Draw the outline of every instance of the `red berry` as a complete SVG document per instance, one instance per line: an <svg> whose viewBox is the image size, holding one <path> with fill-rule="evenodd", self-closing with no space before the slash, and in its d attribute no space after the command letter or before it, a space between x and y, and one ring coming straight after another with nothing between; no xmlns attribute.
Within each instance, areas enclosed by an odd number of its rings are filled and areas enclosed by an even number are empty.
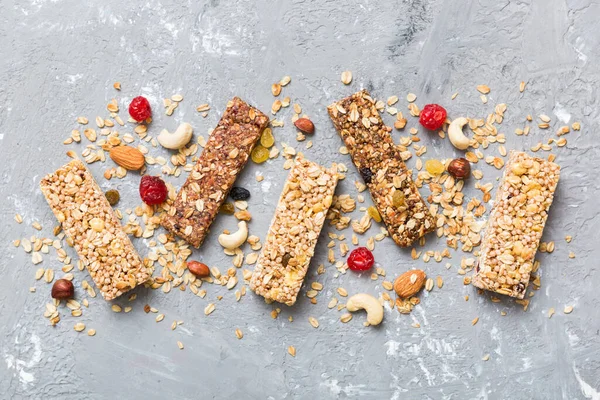
<svg viewBox="0 0 600 400"><path fill-rule="evenodd" d="M143 96L139 96L134 98L131 102L129 106L129 113L131 117L135 120L139 122L145 121L147 119L151 117L151 109L149 101Z"/></svg>
<svg viewBox="0 0 600 400"><path fill-rule="evenodd" d="M372 253L367 248L363 247L358 247L351 252L348 258L348 265L351 270L358 271L364 271L369 270L373 266L374 262L374 258Z"/></svg>
<svg viewBox="0 0 600 400"><path fill-rule="evenodd" d="M163 203L167 197L168 191L167 187L164 181L159 177L144 175L141 180L139 189L140 195L142 199L146 204L150 205L154 205Z"/></svg>
<svg viewBox="0 0 600 400"><path fill-rule="evenodd" d="M430 130L437 130L441 129L447 117L447 113L445 109L439 105L435 104L426 104L420 114L419 122L426 128Z"/></svg>

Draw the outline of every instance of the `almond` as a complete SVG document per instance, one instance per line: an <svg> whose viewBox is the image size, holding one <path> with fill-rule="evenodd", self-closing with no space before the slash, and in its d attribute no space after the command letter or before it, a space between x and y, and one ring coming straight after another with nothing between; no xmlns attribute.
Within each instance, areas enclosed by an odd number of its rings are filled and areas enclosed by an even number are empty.
<svg viewBox="0 0 600 400"><path fill-rule="evenodd" d="M144 155L136 148L128 146L118 146L111 149L109 154L111 159L117 164L122 167L128 170L138 170L142 168L144 164L145 160Z"/></svg>
<svg viewBox="0 0 600 400"><path fill-rule="evenodd" d="M293 123L296 127L296 128L305 133L309 134L313 134L315 129L313 122L306 118L300 118Z"/></svg>
<svg viewBox="0 0 600 400"><path fill-rule="evenodd" d="M419 292L422 288L426 280L426 275L424 271L420 270L409 270L401 275L395 280L394 285L394 289L399 298L408 298L413 296Z"/></svg>

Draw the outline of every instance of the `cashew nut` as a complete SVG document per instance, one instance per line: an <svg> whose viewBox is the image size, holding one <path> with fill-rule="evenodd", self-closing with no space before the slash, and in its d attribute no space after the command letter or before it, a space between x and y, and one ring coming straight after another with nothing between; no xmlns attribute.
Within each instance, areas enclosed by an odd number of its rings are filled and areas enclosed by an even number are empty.
<svg viewBox="0 0 600 400"><path fill-rule="evenodd" d="M457 149L464 150L468 148L470 144L470 139L465 136L462 129L468 123L468 119L464 117L460 117L453 120L450 125L448 129L448 137L451 142Z"/></svg>
<svg viewBox="0 0 600 400"><path fill-rule="evenodd" d="M357 311L363 308L367 313L367 321L369 325L376 325L380 324L383 318L383 307L379 301L371 295L365 293L361 293L353 296L349 298L346 304L346 309L351 312Z"/></svg>
<svg viewBox="0 0 600 400"><path fill-rule="evenodd" d="M189 143L192 137L193 129L191 125L187 123L181 123L175 132L171 133L167 130L163 129L157 137L158 142L164 147L168 149L178 149L182 148Z"/></svg>
<svg viewBox="0 0 600 400"><path fill-rule="evenodd" d="M221 234L218 238L219 243L226 249L233 250L241 246L246 240L248 236L248 231L247 226L245 221L240 221L238 224L238 231L230 234Z"/></svg>

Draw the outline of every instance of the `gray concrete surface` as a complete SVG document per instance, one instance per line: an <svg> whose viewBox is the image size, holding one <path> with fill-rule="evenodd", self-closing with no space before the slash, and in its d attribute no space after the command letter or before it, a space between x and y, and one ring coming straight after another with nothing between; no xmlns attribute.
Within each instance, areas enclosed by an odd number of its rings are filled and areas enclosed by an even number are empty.
<svg viewBox="0 0 600 400"><path fill-rule="evenodd" d="M111 399L115 398L316 399L343 398L380 399L600 399L600 292L598 230L600 185L597 177L600 158L597 135L599 111L600 4L586 0L498 1L409 0L394 2L358 1L145 1L1 0L0 5L0 164L2 271L0 283L0 398ZM463 254L453 253L450 270L442 263L414 261L388 239L376 245L375 256L391 277L411 267L424 268L430 276L442 275L445 287L421 296L422 302L409 317L387 309L383 327L366 329L359 314L348 324L339 323L340 313L325 306L339 285L353 292L382 293L381 283L350 273L335 279L333 267L317 278L315 265L326 261L326 238L321 239L309 278L325 285L314 307L305 297L274 320L269 315L273 308L250 293L238 304L224 287L209 287L205 300L175 289L170 294L140 288L131 313L117 314L96 297L78 320L61 307L62 322L53 329L42 316L51 286L35 279L30 257L10 244L13 239L38 234L49 237L55 221L38 188L39 178L66 162L67 147L81 152L84 145L62 146L79 116L106 115L106 102L116 96L123 111L133 95L147 95L156 110L150 134L189 121L201 135L214 126L228 99L237 94L267 112L273 100L269 86L286 74L293 80L283 93L302 105L317 125L313 148L303 153L318 162L345 162L351 169L337 191L357 196L352 182L359 178L347 157L337 153L341 143L326 114L326 105L365 86L378 98L415 92L419 106L436 101L446 106L451 116L485 116L497 102L509 104L502 130L507 136L507 149L526 149L553 136L558 126L580 120L583 131L567 134L568 145L556 152L563 173L544 239L557 241L553 254L540 254L542 289L536 292L527 311L505 298L499 304L463 285L456 268ZM249 165L238 182L251 190L252 233L264 238L285 175L282 157L262 165ZM137 177L131 174L126 180L100 181L103 188L117 187L123 194L121 209L138 205ZM223 255L214 233L194 257L225 270L232 261ZM449 143L422 131L419 135L429 150L422 159L459 156ZM527 114L552 116L551 130L533 129L529 137L513 135ZM300 148L290 123L291 109L281 112L288 125L275 131L277 140ZM160 99L181 92L186 98L171 118L161 113ZM484 82L493 88L487 105L482 104L474 87ZM141 309L147 302L167 316L160 324ZM72 330L76 320L98 331L94 338ZM203 308L218 295L224 295L213 314L205 318ZM500 172L481 164L485 182L495 182ZM213 231L235 226L232 217L218 217ZM340 83L340 72L353 70L354 80L348 88ZM202 118L194 108L205 101L212 105L208 118ZM60 263L48 255L41 266L59 271ZM444 241L430 237L426 249L444 249ZM111 162L90 166L98 179ZM307 316L317 316L321 325L317 330L308 325ZM465 191L467 198L480 195L471 181ZM148 252L143 240L134 241L142 256ZM18 211L26 221L20 226L12 219ZM176 331L169 330L173 320L185 321ZM235 327L244 330L244 340L235 339ZM40 234L30 226L35 220L44 226ZM520 80L528 81L525 93L517 91ZM286 353L291 344L298 350L295 359ZM112 90L113 81L122 81L122 92ZM573 314L563 315L564 305L574 305ZM75 272L77 286L88 274ZM552 306L558 311L550 320L546 315ZM259 172L266 177L260 185L254 178ZM168 180L179 187L185 177ZM166 156L168 152L155 148L152 154ZM120 132L133 132L129 123ZM493 146L486 154L499 155ZM397 106L406 113L406 101ZM567 245L564 235L574 236Z"/></svg>

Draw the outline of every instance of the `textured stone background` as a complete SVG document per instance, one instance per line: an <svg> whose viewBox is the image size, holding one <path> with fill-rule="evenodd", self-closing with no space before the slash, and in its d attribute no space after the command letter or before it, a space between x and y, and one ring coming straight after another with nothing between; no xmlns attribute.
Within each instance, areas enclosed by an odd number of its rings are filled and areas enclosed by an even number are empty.
<svg viewBox="0 0 600 400"><path fill-rule="evenodd" d="M438 0L374 1L149 1L142 4L112 0L85 2L70 0L0 0L0 190L2 194L0 240L4 247L0 285L0 398L174 398L553 399L600 399L600 292L598 230L600 185L597 178L600 151L597 145L600 5L587 0L463 1ZM409 317L387 309L382 327L365 329L361 314L345 325L339 322L340 312L325 307L337 288L381 294L381 282L350 273L335 279L333 267L317 278L314 265L326 261L326 237L321 239L308 281L320 280L325 287L314 307L304 296L275 321L269 315L272 308L250 292L239 304L223 287L209 287L205 300L177 290L167 294L140 288L131 314L116 314L98 297L79 319L99 333L93 338L73 330L75 319L61 309L62 321L53 329L42 316L51 286L33 279L36 268L25 253L9 244L13 239L39 233L31 228L32 221L43 223L43 236L50 236L55 221L37 186L41 177L67 161L62 141L76 125L75 117L104 115L107 101L117 96L123 111L133 95L145 94L156 108L151 135L186 120L202 135L214 126L228 99L237 94L267 112L273 100L269 85L287 74L293 79L283 93L302 105L317 125L313 148L303 152L316 162L345 162L351 169L337 192L357 195L352 183L359 178L348 157L337 153L341 143L326 114L326 104L364 87L383 100L394 93L402 99L398 106L406 115L404 96L410 91L418 95L417 103L441 102L452 116L486 116L497 102L509 104L501 131L507 134L507 149L526 149L553 136L558 126L581 120L583 131L567 135L568 145L557 152L563 173L544 239L557 241L554 254L540 254L542 283L527 312L506 298L497 304L464 284L456 272L462 253L453 253L450 270L435 262L412 261L408 251L396 247L389 238L376 245L375 258L391 277L411 267L424 268L430 276L444 276L444 288L421 296L422 302ZM262 165L249 165L237 182L251 190L252 232L263 239L286 173L279 158ZM132 173L125 180L100 181L103 188L117 187L122 193L121 209L138 205L138 177ZM231 264L212 235L194 257L225 270ZM419 135L429 150L422 159L459 156L448 142L421 131ZM552 116L552 130L533 129L528 137L515 137L514 129L523 125L526 114ZM300 148L290 123L291 110L280 113L288 125L275 131L277 139ZM178 92L186 98L171 118L164 115L158 102ZM147 302L167 316L159 325L141 309ZM484 82L493 88L487 105L482 104L474 87ZM235 226L233 218L220 216L212 227L214 232ZM224 295L213 314L205 318L203 308L218 295ZM481 163L485 182L496 182L499 172ZM355 74L350 87L340 84L340 73L347 68ZM203 120L194 107L207 101L213 108ZM444 242L430 235L426 249L444 249ZM41 266L59 271L60 264L48 255ZM96 178L112 163L91 165ZM468 198L479 194L472 180L465 191ZM309 325L307 316L316 316L322 325L316 330ZM89 277L86 272L75 272L76 284ZM186 322L174 332L169 325L175 319ZM294 359L285 352L289 344L298 348ZM12 218L19 211L26 221L18 226ZM144 242L134 241L142 255L148 253ZM567 303L576 307L571 315L561 313ZM114 92L112 82L122 81L123 92ZM234 328L244 330L244 340L235 339ZM525 93L517 91L520 80L528 81ZM253 177L260 172L267 178L260 185ZM546 314L552 306L558 313L550 320ZM570 245L562 239L568 234L575 237ZM153 149L154 156L168 154L161 149ZM177 339L185 343L184 351L177 349ZM184 178L168 180L179 187ZM131 123L120 132L133 132ZM494 145L485 154L498 154ZM80 152L84 145L70 146Z"/></svg>

